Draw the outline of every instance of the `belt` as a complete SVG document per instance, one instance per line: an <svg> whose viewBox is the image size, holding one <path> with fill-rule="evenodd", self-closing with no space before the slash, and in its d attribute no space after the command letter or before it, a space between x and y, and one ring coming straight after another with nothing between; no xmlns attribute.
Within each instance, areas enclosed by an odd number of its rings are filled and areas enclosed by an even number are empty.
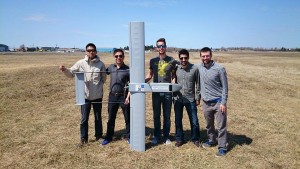
<svg viewBox="0 0 300 169"><path fill-rule="evenodd" d="M207 101L203 100L205 103L209 103L208 104L221 102L222 99L220 98L216 98L218 99L215 99Z"/></svg>
<svg viewBox="0 0 300 169"><path fill-rule="evenodd" d="M116 92L110 92L110 95L119 96L124 96L124 93Z"/></svg>

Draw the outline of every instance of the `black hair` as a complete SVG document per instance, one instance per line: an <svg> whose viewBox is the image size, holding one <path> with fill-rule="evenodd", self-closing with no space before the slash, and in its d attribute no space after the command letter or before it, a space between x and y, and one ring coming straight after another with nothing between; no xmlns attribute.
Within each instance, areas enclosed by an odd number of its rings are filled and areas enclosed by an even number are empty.
<svg viewBox="0 0 300 169"><path fill-rule="evenodd" d="M180 59L180 55L183 54L187 56L188 59L189 57L189 52L185 49L181 49L178 54L178 55Z"/></svg>
<svg viewBox="0 0 300 169"><path fill-rule="evenodd" d="M212 55L212 50L208 47L203 47L200 51L200 55L201 57L201 52L210 52L210 55Z"/></svg>
<svg viewBox="0 0 300 169"><path fill-rule="evenodd" d="M159 38L156 43L157 44L159 42L164 42L165 46L166 44L167 46L165 38Z"/></svg>
<svg viewBox="0 0 300 169"><path fill-rule="evenodd" d="M96 50L97 50L96 45L92 43L88 43L86 46L86 49L90 46L94 48Z"/></svg>
<svg viewBox="0 0 300 169"><path fill-rule="evenodd" d="M114 55L118 52L121 52L123 56L124 57L125 57L124 52L122 49L116 49L113 51L113 55Z"/></svg>

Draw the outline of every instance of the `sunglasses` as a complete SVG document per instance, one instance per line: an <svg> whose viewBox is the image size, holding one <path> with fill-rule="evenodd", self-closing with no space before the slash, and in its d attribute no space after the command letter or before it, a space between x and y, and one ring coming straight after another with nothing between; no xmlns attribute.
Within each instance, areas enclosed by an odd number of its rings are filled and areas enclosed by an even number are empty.
<svg viewBox="0 0 300 169"><path fill-rule="evenodd" d="M86 50L86 52L96 52L96 50L92 49L88 49L90 50Z"/></svg>
<svg viewBox="0 0 300 169"><path fill-rule="evenodd" d="M182 60L185 59L186 60L190 59L187 57L182 57L178 59Z"/></svg>
<svg viewBox="0 0 300 169"><path fill-rule="evenodd" d="M166 48L166 45L157 45L157 48Z"/></svg>
<svg viewBox="0 0 300 169"><path fill-rule="evenodd" d="M123 55L114 55L115 58L123 58Z"/></svg>

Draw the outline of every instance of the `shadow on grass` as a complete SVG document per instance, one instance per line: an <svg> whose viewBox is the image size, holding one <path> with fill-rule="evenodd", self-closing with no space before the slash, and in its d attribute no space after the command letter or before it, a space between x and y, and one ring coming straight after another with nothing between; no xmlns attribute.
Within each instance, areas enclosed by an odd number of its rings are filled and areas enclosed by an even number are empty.
<svg viewBox="0 0 300 169"><path fill-rule="evenodd" d="M146 150L156 146L158 146L162 144L164 144L164 140L162 139L157 143L159 144L153 145L151 142L153 138L154 129L152 128L150 128L146 126L145 131L145 148ZM121 140L126 139L126 130L124 129L122 130L115 131L114 138L114 140ZM171 141L175 140L174 135L170 134L170 139Z"/></svg>
<svg viewBox="0 0 300 169"><path fill-rule="evenodd" d="M238 145L240 146L245 145L249 145L252 143L252 139L248 137L245 135L239 135L228 132L228 151L231 151L234 147ZM146 150L159 145L164 144L164 139L159 140L158 144L154 145L151 142L151 141L153 137L154 129L152 128L146 127L145 130L145 137L146 141L145 142L145 146ZM113 140L123 140L127 139L126 132L126 130L125 129L121 130L115 131L114 138ZM191 130L185 130L184 133L184 144L190 141L191 137ZM206 130L200 130L200 142L204 142L208 139L207 136ZM170 140L172 141L176 141L175 134L176 133L170 133Z"/></svg>
<svg viewBox="0 0 300 169"><path fill-rule="evenodd" d="M245 135L239 135L228 132L227 134L228 136L228 145L227 150L230 151L236 146L239 145L239 146L246 145L250 145L252 143L252 139L248 137ZM207 135L206 130L201 130L200 133L200 138L201 142L204 142L208 140ZM216 134L217 136L217 132L216 130Z"/></svg>
<svg viewBox="0 0 300 169"><path fill-rule="evenodd" d="M151 143L151 140L153 137L154 130L155 129L151 128L146 127L146 138L147 136L150 140L150 141L146 142L146 149L149 149L153 147L158 146L162 144L164 144L165 139L160 139L158 143L159 144L154 145ZM191 141L191 130L185 130L183 131L184 135L184 138L183 143L185 144L190 141ZM175 133L170 133L170 140L173 142L177 141L176 140ZM204 135L205 134L206 134L205 130L200 130L200 137ZM174 144L175 146L175 143Z"/></svg>
<svg viewBox="0 0 300 169"><path fill-rule="evenodd" d="M229 132L228 133L228 151L232 150L235 146L240 145L238 146L246 145L250 145L252 143L252 139L248 137L245 135L239 135L233 134Z"/></svg>
<svg viewBox="0 0 300 169"><path fill-rule="evenodd" d="M114 135L114 139L112 140L120 140L125 139L127 138L126 133L125 127L124 129L115 131ZM147 127L145 129L145 135L147 138L152 137L152 132L153 134L154 129ZM106 135L102 136L105 137L105 136Z"/></svg>

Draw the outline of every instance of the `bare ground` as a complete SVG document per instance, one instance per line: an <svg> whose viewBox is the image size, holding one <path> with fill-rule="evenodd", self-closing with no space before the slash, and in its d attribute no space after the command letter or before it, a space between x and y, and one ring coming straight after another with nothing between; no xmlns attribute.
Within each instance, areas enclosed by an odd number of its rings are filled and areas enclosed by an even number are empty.
<svg viewBox="0 0 300 169"><path fill-rule="evenodd" d="M66 77L58 71L58 66L62 63L69 67L83 57L84 53L18 53L0 54L0 168L300 168L300 136L299 132L300 106L300 53L277 52L215 52L213 58L226 68L229 81L228 121L229 143L230 152L223 158L215 158L216 148L207 149L197 148L189 142L178 148L173 144L168 146L162 143L153 147L150 143L152 137L153 127L151 100L151 95L147 93L146 104L146 152L133 152L122 137L125 131L124 119L120 110L117 116L115 137L113 142L105 147L94 141L93 115L90 116L90 140L87 146L79 149L74 146L79 140L80 107L75 105L74 80ZM201 141L205 141L206 137L204 118L199 105L198 116L200 121ZM110 54L101 54L101 58L107 66L115 61ZM190 131L187 115L185 114L183 122L187 140L189 139ZM104 103L102 112L104 132L106 131L107 113L107 105ZM199 53L191 53L190 59L191 63L200 63ZM146 70L150 59L156 53L148 53L146 57ZM172 112L172 119L171 135L174 136L174 112ZM168 53L176 58L178 58L177 53ZM103 100L107 100L107 91ZM109 90L106 82L105 91Z"/></svg>

